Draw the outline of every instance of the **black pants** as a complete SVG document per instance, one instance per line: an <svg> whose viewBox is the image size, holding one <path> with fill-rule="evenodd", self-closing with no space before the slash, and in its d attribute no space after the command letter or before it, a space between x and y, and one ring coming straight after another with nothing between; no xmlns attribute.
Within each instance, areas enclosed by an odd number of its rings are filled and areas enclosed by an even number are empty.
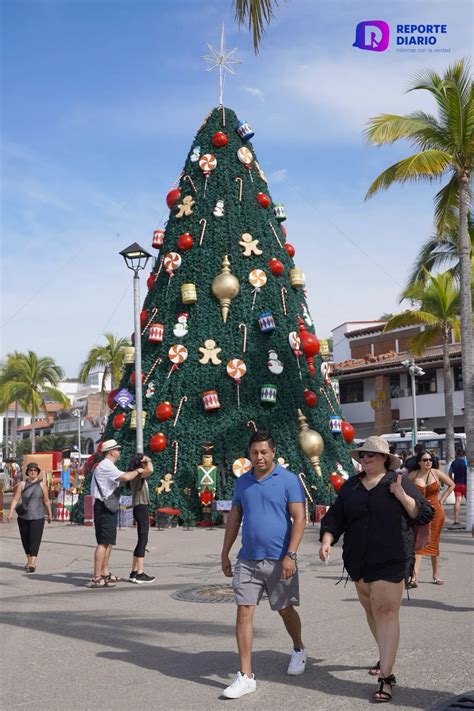
<svg viewBox="0 0 474 711"><path fill-rule="evenodd" d="M148 504L136 504L133 509L133 517L137 525L138 542L133 553L133 557L145 558L145 552L148 541L149 525Z"/></svg>
<svg viewBox="0 0 474 711"><path fill-rule="evenodd" d="M33 520L27 520L19 517L17 518L22 544L26 555L36 557L38 554L42 538L44 526L44 518Z"/></svg>

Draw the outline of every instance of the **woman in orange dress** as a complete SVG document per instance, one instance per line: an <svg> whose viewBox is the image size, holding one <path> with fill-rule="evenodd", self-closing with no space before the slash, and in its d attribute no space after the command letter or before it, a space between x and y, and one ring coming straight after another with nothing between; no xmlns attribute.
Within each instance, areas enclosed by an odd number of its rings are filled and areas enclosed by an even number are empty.
<svg viewBox="0 0 474 711"><path fill-rule="evenodd" d="M414 573L410 587L417 587L422 555L431 556L433 583L437 585L443 585L444 581L439 578L439 542L445 519L445 515L443 505L454 487L454 483L451 478L438 469L432 469L432 456L428 451L419 452L416 459L417 469L410 473L409 477L424 496L435 509L435 514L430 524L430 540L424 548L416 551ZM439 495L442 484L446 484L447 488L440 500Z"/></svg>

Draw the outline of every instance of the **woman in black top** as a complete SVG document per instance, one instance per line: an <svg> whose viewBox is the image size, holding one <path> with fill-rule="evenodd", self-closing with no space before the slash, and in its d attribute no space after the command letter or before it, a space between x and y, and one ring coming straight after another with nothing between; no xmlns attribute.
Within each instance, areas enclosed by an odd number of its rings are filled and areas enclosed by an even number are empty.
<svg viewBox="0 0 474 711"><path fill-rule="evenodd" d="M359 599L366 613L368 624L379 648L380 660L368 673L379 676L380 687L373 697L376 702L391 701L391 688L396 679L392 673L399 641L399 611L403 590L403 583L409 579L413 567L414 553L414 523L427 524L432 516L431 508L409 479L396 474L394 470L400 466L400 460L389 452L388 443L382 438L373 436L367 439L362 446L351 452L351 456L358 457L363 466L363 471L346 482L340 490L337 498L322 520L321 527L319 556L324 562L328 559L331 546L344 534L343 549L343 561L350 577L354 581Z"/></svg>

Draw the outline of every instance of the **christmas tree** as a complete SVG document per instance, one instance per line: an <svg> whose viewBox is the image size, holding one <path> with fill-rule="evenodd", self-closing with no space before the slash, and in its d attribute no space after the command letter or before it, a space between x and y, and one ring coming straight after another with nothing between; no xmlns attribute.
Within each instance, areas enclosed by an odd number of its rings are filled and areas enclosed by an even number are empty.
<svg viewBox="0 0 474 711"><path fill-rule="evenodd" d="M292 471L302 476L310 503L329 504L345 475L353 471L347 445L355 435L350 425L341 421L340 408L330 380L328 364L319 356L319 344L307 306L303 272L294 263L295 248L286 239L284 206L274 203L251 141L253 134L249 125L240 121L232 110L220 106L209 113L195 136L177 187L170 191L166 199L170 212L165 230L155 230L152 244L160 250L147 282L148 290L141 315L141 336L144 404L144 449L154 462L154 474L150 482L152 506L180 508L184 519L199 518L211 498L230 499L236 477L249 467L246 448L252 429L269 430L274 436L278 455ZM126 469L135 452L134 412L109 398L112 409L103 439L115 438L123 445L119 466ZM120 388L134 393L134 363L126 365Z"/></svg>

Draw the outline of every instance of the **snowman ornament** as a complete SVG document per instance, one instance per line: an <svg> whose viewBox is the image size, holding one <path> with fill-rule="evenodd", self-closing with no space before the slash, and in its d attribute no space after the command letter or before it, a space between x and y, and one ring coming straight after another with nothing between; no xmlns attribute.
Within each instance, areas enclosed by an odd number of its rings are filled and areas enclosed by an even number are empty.
<svg viewBox="0 0 474 711"><path fill-rule="evenodd" d="M191 162L196 162L199 160L201 152L201 150L200 146L197 146L193 148L192 153L190 157Z"/></svg>
<svg viewBox="0 0 474 711"><path fill-rule="evenodd" d="M350 477L349 476L347 472L339 461L336 461L335 464L337 473L346 480Z"/></svg>
<svg viewBox="0 0 474 711"><path fill-rule="evenodd" d="M268 357L267 366L270 372L275 375L280 375L283 371L284 367L282 362L279 360L277 352L273 350L268 350Z"/></svg>
<svg viewBox="0 0 474 711"><path fill-rule="evenodd" d="M188 318L188 313L181 313L178 317L177 322L173 328L173 333L177 338L181 338L187 335L188 331L188 324L187 326Z"/></svg>
<svg viewBox="0 0 474 711"><path fill-rule="evenodd" d="M213 215L217 217L220 217L224 215L224 200L220 199L218 199L214 208L213 209Z"/></svg>

